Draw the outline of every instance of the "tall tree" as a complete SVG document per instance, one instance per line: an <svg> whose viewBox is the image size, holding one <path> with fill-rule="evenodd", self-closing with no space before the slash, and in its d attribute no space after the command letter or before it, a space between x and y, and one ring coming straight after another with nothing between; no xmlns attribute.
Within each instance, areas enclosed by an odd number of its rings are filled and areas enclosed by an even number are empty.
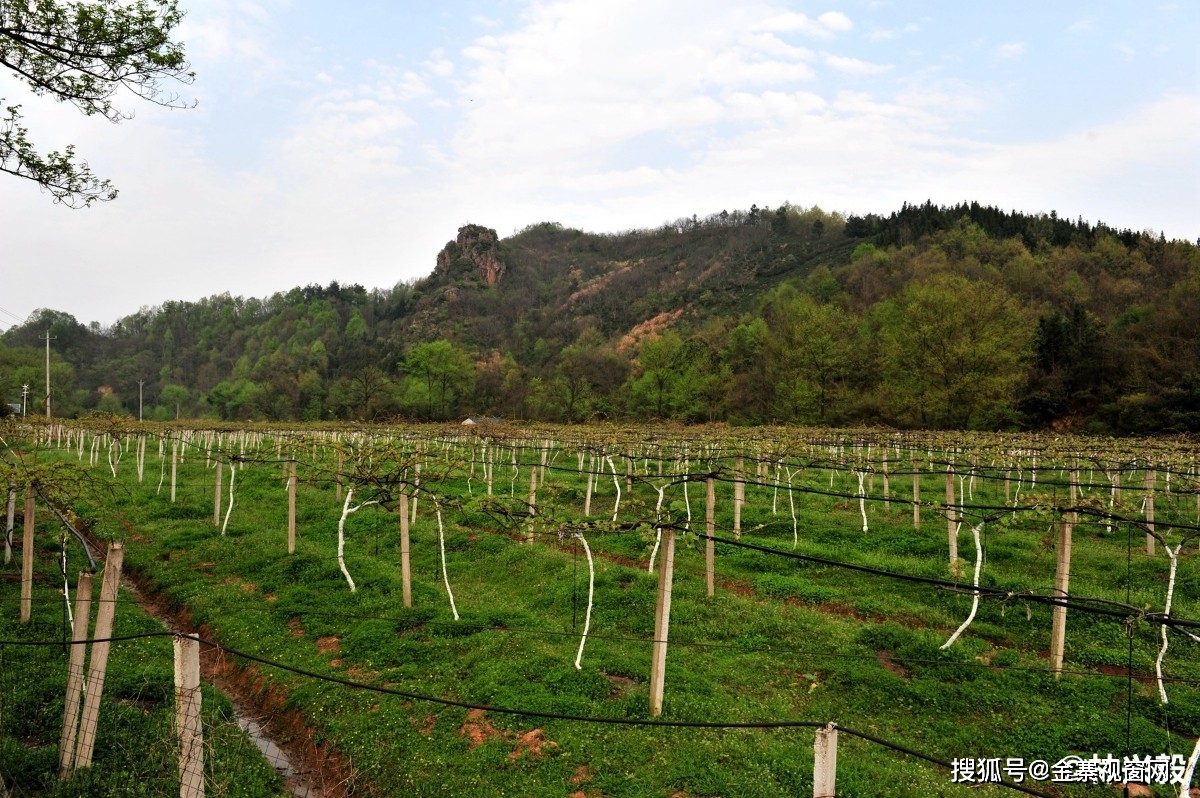
<svg viewBox="0 0 1200 798"><path fill-rule="evenodd" d="M165 409L168 418L179 419L181 416L183 405L190 399L189 392L185 386L174 384L168 384L163 386L159 394L161 404Z"/></svg>
<svg viewBox="0 0 1200 798"><path fill-rule="evenodd" d="M725 355L731 376L728 387L728 404L736 420L744 422L761 423L768 421L774 392L774 387L768 374L765 354L768 332L767 325L761 317L748 318L731 330Z"/></svg>
<svg viewBox="0 0 1200 798"><path fill-rule="evenodd" d="M94 0L90 2L57 2L38 0L31 2L0 2L0 63L26 84L35 95L48 95L73 105L87 115L100 115L115 123L129 117L112 103L115 95L122 88L147 101L174 108L181 105L179 96L165 89L169 82L189 83L193 80L182 44L171 40L172 33L183 17L175 0ZM0 119L0 171L33 181L51 193L55 201L74 207L90 205L93 201L114 199L118 194L109 181L93 175L86 161L76 161L72 145L61 152L39 153L21 122L20 105L10 105Z"/></svg>
<svg viewBox="0 0 1200 798"><path fill-rule="evenodd" d="M1016 301L1001 287L942 272L924 282L910 283L899 296L875 308L880 327L884 389L893 413L901 423L953 428L1000 426L1013 423L1015 391L1023 376L1022 366L1027 357L1030 330Z"/></svg>
<svg viewBox="0 0 1200 798"><path fill-rule="evenodd" d="M1041 426L1064 416L1082 412L1091 412L1117 388L1116 373L1107 334L1096 318L1077 302L1072 302L1065 314L1057 311L1044 314L1038 319L1033 342L1034 357L1021 407L1027 421Z"/></svg>
<svg viewBox="0 0 1200 798"><path fill-rule="evenodd" d="M766 359L770 382L774 386L775 418L786 421L829 423L831 414L857 359L857 321L840 307L833 304L819 304L807 295L783 291L764 307L764 315L769 331L766 348Z"/></svg>
<svg viewBox="0 0 1200 798"><path fill-rule="evenodd" d="M455 404L472 385L474 380L474 366L467 353L445 339L432 342L419 344L410 351L404 362L404 370L409 378L406 393L406 400L409 405L423 414L424 418L443 420L449 418L455 408Z"/></svg>
<svg viewBox="0 0 1200 798"><path fill-rule="evenodd" d="M331 399L359 420L371 420L381 414L390 410L394 413L394 407L389 407L388 395L392 387L392 382L388 375L376 366L367 366L349 376L338 379L331 389Z"/></svg>
<svg viewBox="0 0 1200 798"><path fill-rule="evenodd" d="M639 374L632 383L631 388L634 407L639 408L639 415L655 418L669 418L675 409L675 392L683 371L683 341L675 330L667 329L663 333L644 339L640 346L637 363Z"/></svg>
<svg viewBox="0 0 1200 798"><path fill-rule="evenodd" d="M627 360L608 347L604 337L593 327L589 327L580 335L579 339L561 352L555 372L554 386L560 402L561 415L568 423L592 417L595 413L604 413L609 404L608 400L615 389L621 385L627 374L629 364Z"/></svg>

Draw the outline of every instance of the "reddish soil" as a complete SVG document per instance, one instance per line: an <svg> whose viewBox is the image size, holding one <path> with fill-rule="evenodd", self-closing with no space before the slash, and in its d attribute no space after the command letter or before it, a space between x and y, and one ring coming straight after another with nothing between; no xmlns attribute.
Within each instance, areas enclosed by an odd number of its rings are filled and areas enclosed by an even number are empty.
<svg viewBox="0 0 1200 798"><path fill-rule="evenodd" d="M467 719L457 732L459 736L467 737L469 745L469 751L491 739L501 738L501 732L495 729L485 717L485 710L471 709L467 715Z"/></svg>
<svg viewBox="0 0 1200 798"><path fill-rule="evenodd" d="M575 774L571 777L570 782L573 785L578 785L591 780L594 775L588 764L583 764L576 767Z"/></svg>
<svg viewBox="0 0 1200 798"><path fill-rule="evenodd" d="M526 752L532 757L540 756L543 752L543 748L556 749L560 747L556 742L545 739L544 732L540 729L534 729L523 734L517 735L516 746L509 756L510 759L518 759Z"/></svg>
<svg viewBox="0 0 1200 798"><path fill-rule="evenodd" d="M355 664L351 664L347 669L347 677L354 681L362 683L368 682L372 682L380 676L380 672L369 670Z"/></svg>
<svg viewBox="0 0 1200 798"><path fill-rule="evenodd" d="M542 755L545 749L557 749L559 744L545 738L543 730L536 728L528 732L521 733L510 731L497 730L486 717L486 711L475 709L468 712L466 721L457 731L458 735L468 738L470 750L490 740L502 740L515 745L508 758L515 760L519 759L525 754L534 757Z"/></svg>
<svg viewBox="0 0 1200 798"><path fill-rule="evenodd" d="M422 735L429 736L436 725L438 718L432 714L425 716L424 725L420 726L419 730ZM416 718L413 719L415 726Z"/></svg>
<svg viewBox="0 0 1200 798"><path fill-rule="evenodd" d="M323 742L317 742L318 735L299 711L285 708L288 696L284 689L264 678L255 664L244 665L218 648L206 645L201 648L201 677L231 697L244 713L252 717L276 745L286 753L295 771L302 773L310 788L312 798L347 798L351 795L373 794L371 787L359 782L351 766L343 760L339 753ZM131 569L126 571L126 577L139 591L139 602L143 610L172 628L197 635L203 640L216 642L214 633L206 624L197 627L186 608L172 608L162 597L151 594L140 574Z"/></svg>
<svg viewBox="0 0 1200 798"><path fill-rule="evenodd" d="M1096 668L1100 672L1112 676L1117 676L1126 678L1131 674L1127 666L1101 665ZM1134 671L1133 680L1144 685L1155 685L1157 682L1156 677L1150 674L1139 674Z"/></svg>

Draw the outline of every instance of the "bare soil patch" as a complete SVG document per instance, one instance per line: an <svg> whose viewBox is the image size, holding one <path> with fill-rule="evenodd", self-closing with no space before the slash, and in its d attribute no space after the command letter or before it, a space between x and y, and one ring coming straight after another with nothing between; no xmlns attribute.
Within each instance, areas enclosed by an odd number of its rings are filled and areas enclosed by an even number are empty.
<svg viewBox="0 0 1200 798"><path fill-rule="evenodd" d="M883 650L877 650L876 655L877 661L881 667L904 678L909 678L909 672L902 666L893 660L890 652Z"/></svg>
<svg viewBox="0 0 1200 798"><path fill-rule="evenodd" d="M612 683L612 688L608 695L609 699L617 699L623 697L628 694L637 687L639 683L635 680L630 678L611 674L602 674Z"/></svg>
<svg viewBox="0 0 1200 798"><path fill-rule="evenodd" d="M457 731L458 735L467 738L470 750L490 740L501 740L514 744L508 758L515 760L526 754L532 757L543 755L545 749L557 749L559 744L545 738L543 730L538 728L522 733L496 729L487 718L485 710L473 709L468 711L467 719Z"/></svg>

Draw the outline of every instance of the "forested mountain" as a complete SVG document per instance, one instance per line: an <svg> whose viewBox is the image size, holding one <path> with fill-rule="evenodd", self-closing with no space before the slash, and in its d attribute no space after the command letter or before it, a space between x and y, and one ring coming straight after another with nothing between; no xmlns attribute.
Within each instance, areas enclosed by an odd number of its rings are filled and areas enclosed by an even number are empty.
<svg viewBox="0 0 1200 798"><path fill-rule="evenodd" d="M469 224L442 251L429 277L383 290L337 283L300 287L263 299L222 296L145 308L106 327L46 309L0 336L0 395L19 404L22 384L29 384L31 411L43 408L44 352L38 335L56 336L51 370L55 414L138 413L140 380L147 418L208 417L224 419L445 419L474 414L573 422L597 418L978 428L1066 428L1105 433L1200 432L1200 257L1192 242L971 204L943 208L926 202L884 216L848 217L788 205L681 219L654 229L599 235L542 222L503 240L488 228Z"/></svg>

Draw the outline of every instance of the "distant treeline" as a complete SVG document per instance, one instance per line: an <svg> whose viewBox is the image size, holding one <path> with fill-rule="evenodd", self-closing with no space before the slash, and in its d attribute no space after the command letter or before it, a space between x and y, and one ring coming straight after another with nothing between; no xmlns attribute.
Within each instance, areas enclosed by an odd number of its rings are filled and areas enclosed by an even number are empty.
<svg viewBox="0 0 1200 798"><path fill-rule="evenodd" d="M382 290L341 284L301 287L263 299L222 296L143 309L106 327L47 309L0 336L0 396L20 405L22 385L29 385L28 412L44 407L44 333L54 336L51 373L54 415L139 412L139 382L145 418L442 420L473 414L566 422L594 419L666 419L687 422L859 424L941 428L1060 428L1112 434L1200 432L1200 258L1194 243L1048 215L1008 212L974 203L945 207L926 202L883 216L848 216L788 205L681 218L653 229L599 235L541 222L497 243L491 237L449 246L430 277ZM476 266L481 257L504 267L493 287Z"/></svg>

